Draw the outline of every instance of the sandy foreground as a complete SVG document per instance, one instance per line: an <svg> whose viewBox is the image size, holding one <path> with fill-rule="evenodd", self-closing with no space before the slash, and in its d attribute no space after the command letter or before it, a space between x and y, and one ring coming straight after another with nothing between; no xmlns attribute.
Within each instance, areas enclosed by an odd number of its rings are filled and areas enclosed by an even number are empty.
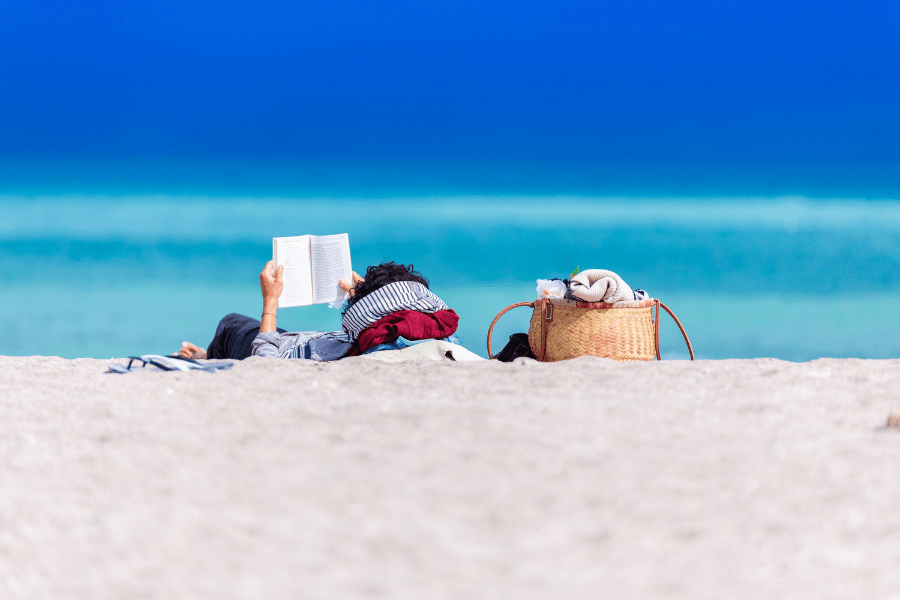
<svg viewBox="0 0 900 600"><path fill-rule="evenodd" d="M107 360L0 356L0 598L254 598L330 599L731 598L843 598L900 599L900 430L880 428L900 401L900 361L822 360L797 365L772 359L624 364L587 357L561 363L431 362L388 363L358 358L327 365L251 357L229 372L106 374Z"/></svg>

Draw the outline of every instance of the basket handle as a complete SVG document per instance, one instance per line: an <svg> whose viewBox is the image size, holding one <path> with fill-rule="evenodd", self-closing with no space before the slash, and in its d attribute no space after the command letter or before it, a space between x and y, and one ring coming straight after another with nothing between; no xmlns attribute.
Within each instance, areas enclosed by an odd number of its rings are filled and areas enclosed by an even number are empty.
<svg viewBox="0 0 900 600"><path fill-rule="evenodd" d="M487 347L489 359L493 359L494 357L492 353L491 343L492 335L492 331L495 325L503 314L514 308L525 306L529 306L534 308L534 302L520 302L509 306L501 311L494 319L490 325L487 337Z"/></svg>
<svg viewBox="0 0 900 600"><path fill-rule="evenodd" d="M677 325L683 336L688 348L692 362L695 358L691 343L685 330L681 323L671 309L657 299L655 300L656 308L656 316L654 324L656 348L656 359L661 361L659 338L660 308L661 307L670 315Z"/></svg>

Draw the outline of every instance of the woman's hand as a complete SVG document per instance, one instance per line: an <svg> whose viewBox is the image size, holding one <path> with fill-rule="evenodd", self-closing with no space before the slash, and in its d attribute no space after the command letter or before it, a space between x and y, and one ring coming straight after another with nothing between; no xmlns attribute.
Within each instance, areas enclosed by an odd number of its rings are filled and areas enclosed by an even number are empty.
<svg viewBox="0 0 900 600"><path fill-rule="evenodd" d="M178 353L181 356L193 359L204 359L208 358L206 349L201 348L190 342L184 340Z"/></svg>
<svg viewBox="0 0 900 600"><path fill-rule="evenodd" d="M354 289L357 284L364 281L364 279L354 271L352 273L352 284L344 279L340 280L339 284L344 291L349 293L352 297L354 294Z"/></svg>
<svg viewBox="0 0 900 600"><path fill-rule="evenodd" d="M263 298L263 313L261 316L261 322L260 333L268 332L276 330L276 318L278 299L284 289L283 274L284 267L280 266L276 269L273 268L273 261L269 261L264 268L259 277L261 291Z"/></svg>
<svg viewBox="0 0 900 600"><path fill-rule="evenodd" d="M277 301L284 289L283 275L284 267L280 265L277 269L273 269L273 261L269 261L264 268L259 277L261 292L263 297L264 307L273 303L277 306Z"/></svg>

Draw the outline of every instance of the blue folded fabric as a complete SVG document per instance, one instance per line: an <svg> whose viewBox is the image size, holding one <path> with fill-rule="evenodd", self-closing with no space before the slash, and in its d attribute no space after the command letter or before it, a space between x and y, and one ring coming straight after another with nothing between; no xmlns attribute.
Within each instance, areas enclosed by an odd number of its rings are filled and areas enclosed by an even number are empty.
<svg viewBox="0 0 900 600"><path fill-rule="evenodd" d="M395 342L376 345L362 354L368 354L374 352L388 350L397 350L430 341L435 341L435 339L413 340L409 340L401 336ZM451 336L440 339L440 341L447 341L459 345L459 339L455 336Z"/></svg>

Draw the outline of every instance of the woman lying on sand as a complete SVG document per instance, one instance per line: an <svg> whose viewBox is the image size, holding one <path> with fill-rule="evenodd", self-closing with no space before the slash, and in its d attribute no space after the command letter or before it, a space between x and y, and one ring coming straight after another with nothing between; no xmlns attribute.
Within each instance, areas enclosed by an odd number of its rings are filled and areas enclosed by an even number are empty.
<svg viewBox="0 0 900 600"><path fill-rule="evenodd" d="M342 332L288 332L276 326L277 301L283 290L283 267L273 268L273 262L269 260L259 277L263 306L261 320L234 313L225 316L219 323L214 337L207 351L189 342L183 342L178 354L188 358L232 359L241 360L252 355L329 361L364 353L372 348L385 349L404 347L401 338L407 340L444 339L457 330L458 315L429 290L428 281L411 266L389 262L367 268L365 279L353 271L353 282L340 281L340 286L351 295L343 311Z"/></svg>

